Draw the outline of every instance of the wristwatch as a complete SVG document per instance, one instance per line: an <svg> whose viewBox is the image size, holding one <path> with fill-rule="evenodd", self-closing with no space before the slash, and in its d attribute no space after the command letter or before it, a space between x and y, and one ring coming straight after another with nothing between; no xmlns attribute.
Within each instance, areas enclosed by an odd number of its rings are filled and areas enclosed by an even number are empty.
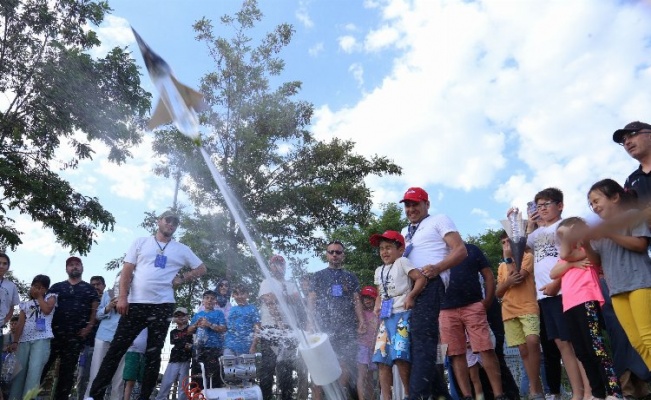
<svg viewBox="0 0 651 400"><path fill-rule="evenodd" d="M514 262L512 258L508 257L508 258L503 259L503 262L507 264L512 264Z"/></svg>

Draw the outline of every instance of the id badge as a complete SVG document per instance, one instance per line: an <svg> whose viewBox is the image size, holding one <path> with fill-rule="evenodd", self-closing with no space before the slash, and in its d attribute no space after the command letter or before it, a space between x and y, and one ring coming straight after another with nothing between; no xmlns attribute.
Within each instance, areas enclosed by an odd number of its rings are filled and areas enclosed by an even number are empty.
<svg viewBox="0 0 651 400"><path fill-rule="evenodd" d="M402 256L406 258L408 257L411 252L413 248L413 244L409 242L405 249Z"/></svg>
<svg viewBox="0 0 651 400"><path fill-rule="evenodd" d="M167 258L168 257L162 254L158 254L156 257L154 267L164 269L166 265Z"/></svg>
<svg viewBox="0 0 651 400"><path fill-rule="evenodd" d="M338 284L333 284L331 287L331 295L335 297L339 297L343 296L343 289L342 285Z"/></svg>
<svg viewBox="0 0 651 400"><path fill-rule="evenodd" d="M36 331L44 331L46 330L45 319L43 318L36 318L35 323L35 327Z"/></svg>
<svg viewBox="0 0 651 400"><path fill-rule="evenodd" d="M381 308L379 317L383 319L389 318L392 315L393 298L389 298L389 299L382 300Z"/></svg>

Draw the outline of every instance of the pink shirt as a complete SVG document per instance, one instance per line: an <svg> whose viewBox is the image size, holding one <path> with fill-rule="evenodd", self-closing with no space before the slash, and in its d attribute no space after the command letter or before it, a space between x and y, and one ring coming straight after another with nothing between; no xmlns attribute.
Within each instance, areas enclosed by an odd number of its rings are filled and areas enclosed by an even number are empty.
<svg viewBox="0 0 651 400"><path fill-rule="evenodd" d="M576 306L589 301L599 301L600 305L603 305L605 301L601 292L597 272L597 268L591 265L587 269L571 268L567 270L561 279L562 303L564 312Z"/></svg>

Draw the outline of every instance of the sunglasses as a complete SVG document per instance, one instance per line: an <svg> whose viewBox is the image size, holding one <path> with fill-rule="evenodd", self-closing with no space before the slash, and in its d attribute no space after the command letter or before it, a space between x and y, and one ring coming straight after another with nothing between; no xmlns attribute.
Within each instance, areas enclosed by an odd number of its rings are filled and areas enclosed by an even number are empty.
<svg viewBox="0 0 651 400"><path fill-rule="evenodd" d="M343 254L343 251L339 250L328 250L327 253L331 255L335 255L333 254L339 255Z"/></svg>
<svg viewBox="0 0 651 400"><path fill-rule="evenodd" d="M173 225L178 226L179 222L179 219L175 217L169 216L167 217L165 217L164 220L167 223Z"/></svg>

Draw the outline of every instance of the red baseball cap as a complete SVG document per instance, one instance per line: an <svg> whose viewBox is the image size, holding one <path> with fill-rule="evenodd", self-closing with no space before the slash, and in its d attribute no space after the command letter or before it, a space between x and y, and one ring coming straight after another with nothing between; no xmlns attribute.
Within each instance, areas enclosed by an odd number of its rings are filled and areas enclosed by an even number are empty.
<svg viewBox="0 0 651 400"><path fill-rule="evenodd" d="M399 232L391 230L387 230L382 234L375 234L370 237L370 242L373 247L378 247L381 240L383 239L391 241L395 241L401 243L402 247L406 246L405 245L405 241L403 236Z"/></svg>
<svg viewBox="0 0 651 400"><path fill-rule="evenodd" d="M373 286L365 286L361 289L360 294L362 296L368 296L373 298L377 298L378 294L377 288Z"/></svg>
<svg viewBox="0 0 651 400"><path fill-rule="evenodd" d="M425 201L429 201L427 192L423 189L419 187L410 187L405 193L402 200L399 202L410 201L418 202Z"/></svg>

